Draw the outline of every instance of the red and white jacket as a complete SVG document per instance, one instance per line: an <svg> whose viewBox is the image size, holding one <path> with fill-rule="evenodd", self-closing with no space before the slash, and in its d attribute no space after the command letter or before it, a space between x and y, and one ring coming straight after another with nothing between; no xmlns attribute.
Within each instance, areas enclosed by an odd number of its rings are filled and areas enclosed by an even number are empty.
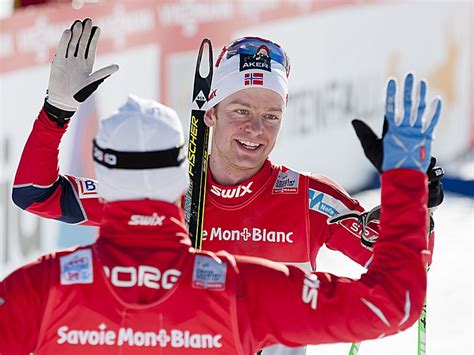
<svg viewBox="0 0 474 355"><path fill-rule="evenodd" d="M301 265L306 271L315 270L316 257L322 245L341 252L365 267L373 254L360 243L361 228L355 217L336 224L327 224L329 218L353 211L364 212L363 208L341 188L327 178L320 176L308 176L266 161L263 167L255 176L235 186L220 186L212 180L212 174L208 174L205 214L203 249L214 251L223 249L233 253L267 258L275 261ZM69 223L100 226L103 214L103 205L97 194L97 182L91 179L59 174L58 159L59 143L67 128L59 128L41 111L26 144L18 167L13 189L13 200L19 207L43 217L55 219ZM369 238L378 235L378 223L371 223L366 230Z"/></svg>
<svg viewBox="0 0 474 355"><path fill-rule="evenodd" d="M290 347L308 344L357 341L392 334L408 327L415 322L422 309L426 288L425 258L427 254L426 221L427 184L425 174L412 170L400 169L386 172L382 177L382 208L381 231L368 272L357 281L324 273L306 273L299 268L252 257L235 257L227 253L198 252L191 248L183 223L182 210L173 204L149 200L106 203L101 210L102 219L98 241L91 245L48 255L14 272L0 283L0 351L1 355L34 353L39 354L182 354L195 353L250 354L272 344L281 343ZM297 242L297 235L287 235L284 243L290 243L288 237ZM153 215L155 223L147 223Z"/></svg>

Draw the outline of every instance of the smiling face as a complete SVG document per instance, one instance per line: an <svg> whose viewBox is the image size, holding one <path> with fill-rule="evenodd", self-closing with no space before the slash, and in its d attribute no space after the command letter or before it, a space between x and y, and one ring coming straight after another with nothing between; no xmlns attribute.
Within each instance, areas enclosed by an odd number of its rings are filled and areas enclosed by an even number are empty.
<svg viewBox="0 0 474 355"><path fill-rule="evenodd" d="M210 157L210 166L213 177L217 183L224 185L232 185L244 181L258 172L273 149L280 129L284 106L282 98L273 91L261 88L250 88L238 91L221 101L218 105L206 112L205 121L208 126L213 128L212 153Z"/></svg>

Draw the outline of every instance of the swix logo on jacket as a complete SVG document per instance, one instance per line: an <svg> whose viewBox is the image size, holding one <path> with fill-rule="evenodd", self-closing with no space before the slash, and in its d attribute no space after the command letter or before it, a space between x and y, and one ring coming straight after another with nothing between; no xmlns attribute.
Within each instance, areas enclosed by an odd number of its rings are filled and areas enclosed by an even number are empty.
<svg viewBox="0 0 474 355"><path fill-rule="evenodd" d="M151 214L153 215L131 215L129 220L128 225L132 225L151 226L155 226L159 225L160 226L162 225L165 218L165 216L160 216L156 213Z"/></svg>
<svg viewBox="0 0 474 355"><path fill-rule="evenodd" d="M164 329L156 329L138 330L128 327L121 327L117 330L109 329L105 323L101 323L96 329L71 329L66 325L60 326L57 330L57 343L60 344L102 346L109 346L124 347L122 346L139 347L178 348L199 349L205 349L222 348L222 334L205 334L193 333L187 330L172 329L168 330Z"/></svg>
<svg viewBox="0 0 474 355"><path fill-rule="evenodd" d="M226 230L221 228L212 228L210 232L206 231L203 231L203 240L207 240L211 241L215 239L221 241L246 241L257 242L280 243L294 243L293 238L293 232L289 232L269 230L255 227L256 228L246 228L230 230Z"/></svg>
<svg viewBox="0 0 474 355"><path fill-rule="evenodd" d="M243 196L247 194L251 194L253 192L250 187L252 186L253 182L253 180L246 185L240 185L236 187L229 188L225 188L219 187L215 185L212 185L210 191L215 195L224 198L238 198Z"/></svg>

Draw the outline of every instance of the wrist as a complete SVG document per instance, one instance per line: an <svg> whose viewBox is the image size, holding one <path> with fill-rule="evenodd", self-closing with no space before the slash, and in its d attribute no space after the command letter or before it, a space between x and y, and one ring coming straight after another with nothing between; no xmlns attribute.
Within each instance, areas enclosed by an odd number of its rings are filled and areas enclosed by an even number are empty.
<svg viewBox="0 0 474 355"><path fill-rule="evenodd" d="M54 105L49 102L48 98L46 98L44 102L44 107L43 105L44 110L48 117L52 122L56 123L57 127L63 128L62 127L69 122L70 118L74 115L75 111L76 110L72 111L61 109Z"/></svg>

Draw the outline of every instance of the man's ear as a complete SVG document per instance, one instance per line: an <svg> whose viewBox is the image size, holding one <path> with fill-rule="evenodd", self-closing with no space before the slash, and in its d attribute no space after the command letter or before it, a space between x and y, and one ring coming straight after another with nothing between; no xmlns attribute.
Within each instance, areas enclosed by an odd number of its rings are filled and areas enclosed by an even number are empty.
<svg viewBox="0 0 474 355"><path fill-rule="evenodd" d="M217 119L216 112L216 107L210 108L212 109L207 110L204 116L204 121L207 126L211 128L215 126L215 123Z"/></svg>

